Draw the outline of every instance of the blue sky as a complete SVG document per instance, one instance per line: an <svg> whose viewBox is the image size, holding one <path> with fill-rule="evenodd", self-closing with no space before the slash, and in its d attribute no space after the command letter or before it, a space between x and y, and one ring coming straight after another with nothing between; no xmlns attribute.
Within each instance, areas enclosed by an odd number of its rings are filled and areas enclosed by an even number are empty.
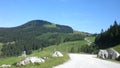
<svg viewBox="0 0 120 68"><path fill-rule="evenodd" d="M115 20L119 23L120 23L120 0L0 0L0 27L13 27L21 25L31 20L37 19L50 21L50 22L63 25L67 25L71 26L74 30L83 31L91 33L99 33L101 30L102 29L106 30L110 25L112 25Z"/></svg>

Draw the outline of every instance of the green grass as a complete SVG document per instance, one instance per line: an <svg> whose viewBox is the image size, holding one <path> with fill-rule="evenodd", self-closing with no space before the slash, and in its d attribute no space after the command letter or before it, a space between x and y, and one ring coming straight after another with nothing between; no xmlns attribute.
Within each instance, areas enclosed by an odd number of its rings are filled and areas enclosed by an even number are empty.
<svg viewBox="0 0 120 68"><path fill-rule="evenodd" d="M42 26L45 26L43 27L52 28L56 28L57 27L56 24L46 24Z"/></svg>
<svg viewBox="0 0 120 68"><path fill-rule="evenodd" d="M120 53L120 45L118 45L114 47L112 48L114 49Z"/></svg>
<svg viewBox="0 0 120 68"><path fill-rule="evenodd" d="M89 41L93 42L95 41L95 37L91 36L87 38L89 39L87 40L91 40Z"/></svg>
<svg viewBox="0 0 120 68"><path fill-rule="evenodd" d="M10 58L7 57L5 58L0 58L0 65L5 64L14 64L14 63L19 61L23 59L24 58L12 57L8 57Z"/></svg>
<svg viewBox="0 0 120 68"><path fill-rule="evenodd" d="M24 66L20 67L23 68L53 68L51 67L56 66L65 62L69 59L68 53L73 46L76 53L78 49L78 48L86 44L86 42L84 41L72 41L74 42L69 42L63 43L59 45L55 45L44 48L42 51L40 50L33 51L32 54L31 54L27 56L32 56L45 57L49 57L49 59L44 63L38 64L34 64L36 65L31 64ZM0 65L5 64L13 64L19 61L24 59L25 58L12 57L8 57L6 58L0 58ZM52 55L55 49L56 50L57 50L63 53L64 57L57 58L53 57L52 56ZM12 68L18 68L16 66L12 66Z"/></svg>
<svg viewBox="0 0 120 68"><path fill-rule="evenodd" d="M58 50L62 52L69 52L72 47L76 49L74 50L77 51L77 49L83 45L87 44L86 43L85 41L76 41L72 42L62 43L62 44L49 47L48 48L53 50L55 50L53 49Z"/></svg>

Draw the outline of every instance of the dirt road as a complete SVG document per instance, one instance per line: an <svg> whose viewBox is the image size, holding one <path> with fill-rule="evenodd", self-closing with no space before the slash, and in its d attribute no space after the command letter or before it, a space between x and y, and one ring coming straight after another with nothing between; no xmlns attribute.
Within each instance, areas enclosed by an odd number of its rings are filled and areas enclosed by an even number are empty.
<svg viewBox="0 0 120 68"><path fill-rule="evenodd" d="M80 54L69 54L69 55L71 59L67 62L61 65L54 67L52 68L120 68L120 63L117 63L113 62L100 59L96 58L96 55Z"/></svg>

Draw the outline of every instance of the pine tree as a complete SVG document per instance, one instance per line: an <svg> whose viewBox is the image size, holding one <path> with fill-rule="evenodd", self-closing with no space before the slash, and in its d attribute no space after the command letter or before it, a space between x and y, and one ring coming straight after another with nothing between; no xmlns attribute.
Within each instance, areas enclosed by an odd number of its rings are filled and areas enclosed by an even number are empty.
<svg viewBox="0 0 120 68"><path fill-rule="evenodd" d="M108 48L114 46L118 44L120 44L119 40L120 42L120 24L119 26L115 20L114 23L114 24L110 26L110 28L106 31L105 32L102 30L101 29L101 33L97 36L95 40L95 44L100 48Z"/></svg>

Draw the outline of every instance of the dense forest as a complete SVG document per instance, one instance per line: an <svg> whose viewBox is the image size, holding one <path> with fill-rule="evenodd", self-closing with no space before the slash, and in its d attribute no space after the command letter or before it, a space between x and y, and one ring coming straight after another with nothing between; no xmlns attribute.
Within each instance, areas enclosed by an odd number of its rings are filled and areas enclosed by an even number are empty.
<svg viewBox="0 0 120 68"><path fill-rule="evenodd" d="M73 33L73 29L71 27L63 25L60 25L48 22L49 21L37 20L33 20L28 22L27 23L20 26L9 28L0 28L0 42L4 43L3 47L2 48L2 56L16 56L21 55L24 50L25 52L26 50L27 54L31 54L33 50L36 50L41 49L41 50L45 47L52 45L57 45L64 42L70 41L83 40L85 36L82 34L75 34Z"/></svg>
<svg viewBox="0 0 120 68"><path fill-rule="evenodd" d="M96 37L95 42L96 46L100 49L103 49L115 46L116 45L120 44L120 25L116 23L118 22L115 21L113 25L111 25L109 29L105 31L102 29L100 34Z"/></svg>

